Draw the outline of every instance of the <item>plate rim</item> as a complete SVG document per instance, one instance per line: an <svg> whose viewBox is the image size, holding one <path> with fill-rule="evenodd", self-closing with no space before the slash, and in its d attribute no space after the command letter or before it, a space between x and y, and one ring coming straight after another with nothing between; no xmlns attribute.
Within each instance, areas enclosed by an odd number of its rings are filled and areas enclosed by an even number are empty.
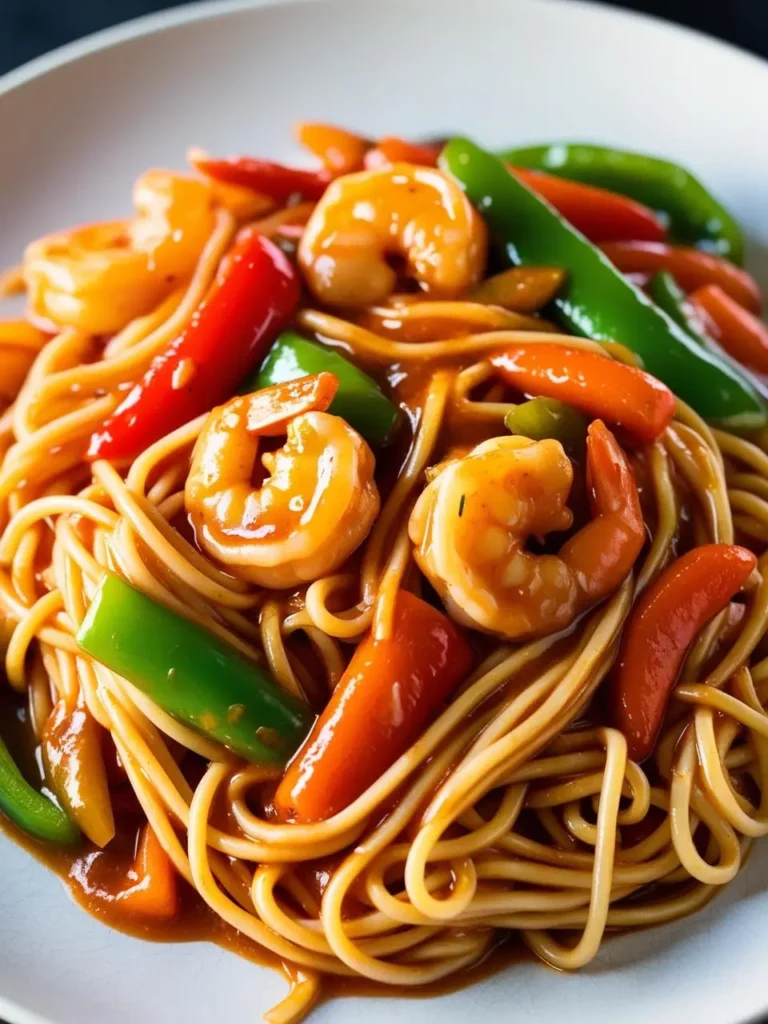
<svg viewBox="0 0 768 1024"><path fill-rule="evenodd" d="M0 98L59 68L103 50L184 25L266 7L303 3L323 3L329 0L191 0L180 5L142 15L94 32L53 49L24 63L0 76ZM736 44L718 38L706 32L656 15L608 5L600 0L507 0L516 4L547 3L556 8L579 8L605 21L646 23L660 32L686 37L711 48L730 52L732 56L752 64L764 72L768 71L768 60ZM374 5L380 0L356 0L360 4ZM463 0L444 0L448 4L460 5Z"/></svg>
<svg viewBox="0 0 768 1024"><path fill-rule="evenodd" d="M30 60L0 76L0 99L44 77L50 73L98 53L128 42L145 38L186 25L209 21L263 8L314 3L325 3L333 0L190 0L185 3L132 18L66 43ZM593 16L604 22L645 24L662 34L688 40L703 48L727 53L768 76L768 60L736 44L718 38L704 31L667 19L663 16L607 5L601 0L506 0L524 7L536 3L549 4L553 9L580 8L586 17ZM58 1024L57 1020L34 1011L0 994L0 1024ZM746 1019L744 1024L761 1021L768 1010L768 994L765 1005L756 1016ZM465 0L443 0L448 7L462 5ZM355 0L359 4L375 5L381 0Z"/></svg>

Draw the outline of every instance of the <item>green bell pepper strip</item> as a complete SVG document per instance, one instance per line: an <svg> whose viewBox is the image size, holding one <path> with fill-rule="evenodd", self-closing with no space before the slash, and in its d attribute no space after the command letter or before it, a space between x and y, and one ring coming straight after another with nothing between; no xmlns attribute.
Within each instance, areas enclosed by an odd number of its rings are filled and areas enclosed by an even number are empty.
<svg viewBox="0 0 768 1024"><path fill-rule="evenodd" d="M29 835L42 841L62 845L74 845L80 840L80 833L76 825L60 807L29 784L23 776L4 742L0 738L0 810L12 821Z"/></svg>
<svg viewBox="0 0 768 1024"><path fill-rule="evenodd" d="M694 340L705 347L710 347L716 344L698 319L693 308L688 301L686 293L679 285L673 274L667 271L658 271L652 275L648 282L647 291L656 304L680 326Z"/></svg>
<svg viewBox="0 0 768 1024"><path fill-rule="evenodd" d="M536 441L551 438L560 441L567 452L576 454L585 447L588 423L585 417L572 407L556 399L537 397L514 406L505 417L505 425L512 434L523 436Z"/></svg>
<svg viewBox="0 0 768 1024"><path fill-rule="evenodd" d="M375 381L338 353L306 339L293 331L287 329L277 338L257 374L246 382L246 392L293 380L324 371L332 372L338 380L338 391L328 411L344 419L373 445L384 445L390 441L401 420L400 411L384 393Z"/></svg>
<svg viewBox="0 0 768 1024"><path fill-rule="evenodd" d="M693 311L688 304L686 294L680 287L672 274L666 271L661 271L652 275L647 286L648 293L656 304L660 308L684 330L694 341L705 347L709 347L712 343L712 339L694 323Z"/></svg>
<svg viewBox="0 0 768 1024"><path fill-rule="evenodd" d="M666 271L659 271L652 276L648 283L647 290L656 305L684 330L689 337L701 347L714 354L740 373L749 377L754 389L768 402L768 386L724 350L718 342L708 334L705 327L700 321L688 300L685 292L681 289L673 275Z"/></svg>
<svg viewBox="0 0 768 1024"><path fill-rule="evenodd" d="M564 178L608 189L629 196L665 216L673 240L692 245L727 258L741 266L744 259L744 241L742 232L734 218L694 176L681 166L665 160L622 150L580 143L553 143L506 150L498 155L507 163L551 173Z"/></svg>
<svg viewBox="0 0 768 1024"><path fill-rule="evenodd" d="M247 760L281 764L293 754L308 733L314 717L307 705L281 690L263 668L208 631L158 603L114 574L107 573L99 586L76 638L85 652L135 685L172 717L222 744Z"/></svg>
<svg viewBox="0 0 768 1024"><path fill-rule="evenodd" d="M768 423L768 409L746 375L713 353L703 350L672 320L614 268L607 258L564 220L547 204L507 171L503 161L463 138L453 139L441 153L440 166L456 179L486 220L491 233L511 265L557 265L567 270L568 278L553 304L555 315L574 333L600 341L617 340L639 355L646 370L659 379L706 418L734 430L754 430Z"/></svg>

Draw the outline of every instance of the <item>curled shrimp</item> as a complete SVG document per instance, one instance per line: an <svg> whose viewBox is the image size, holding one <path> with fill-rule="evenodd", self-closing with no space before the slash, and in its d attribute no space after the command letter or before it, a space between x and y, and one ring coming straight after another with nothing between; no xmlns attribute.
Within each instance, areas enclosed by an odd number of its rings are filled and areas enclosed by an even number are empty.
<svg viewBox="0 0 768 1024"><path fill-rule="evenodd" d="M520 436L496 437L482 443L465 456L449 462L421 494L408 523L416 561L440 595L453 618L469 626L510 639L549 634L569 626L580 613L615 590L631 570L645 540L645 529L635 479L626 457L606 425L597 419L590 425L587 442L587 482L593 519L564 544L557 555L532 553L524 547L529 536L570 529L574 517L567 506L574 470L560 443L552 438L536 442Z"/></svg>
<svg viewBox="0 0 768 1024"><path fill-rule="evenodd" d="M198 178L154 169L139 177L133 189L136 216L131 220L96 223L49 235L28 245L23 266L31 315L38 320L58 327L71 326L91 334L115 333L136 317L145 314L190 277L215 223L214 197L209 186Z"/></svg>
<svg viewBox="0 0 768 1024"><path fill-rule="evenodd" d="M387 258L400 257L405 260L404 274L416 280L424 291L441 298L454 298L481 279L487 254L487 233L484 221L475 211L457 184L437 169L406 164L396 164L385 168L346 175L330 183L308 222L299 246L299 261L310 288L320 301L337 306L363 306L383 300L395 289L398 274Z"/></svg>
<svg viewBox="0 0 768 1024"><path fill-rule="evenodd" d="M326 412L339 384L333 375L325 372L236 398L212 412L196 444L185 492L186 507L200 544L209 555L227 566L234 575L269 588L284 589L333 573L364 540L379 511L379 494L373 478L375 459L365 440L341 418ZM256 488L251 481L261 437L285 434L288 439L282 448L262 454L261 461L269 476Z"/></svg>

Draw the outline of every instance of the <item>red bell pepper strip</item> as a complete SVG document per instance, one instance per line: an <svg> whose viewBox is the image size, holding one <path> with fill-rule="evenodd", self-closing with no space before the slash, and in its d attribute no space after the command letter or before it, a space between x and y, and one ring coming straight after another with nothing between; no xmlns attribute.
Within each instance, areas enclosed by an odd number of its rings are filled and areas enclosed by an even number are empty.
<svg viewBox="0 0 768 1024"><path fill-rule="evenodd" d="M376 141L375 145L366 152L364 163L367 169L374 169L387 165L402 162L426 166L436 166L441 147L427 144L412 143L395 137L386 137Z"/></svg>
<svg viewBox="0 0 768 1024"><path fill-rule="evenodd" d="M255 233L243 235L222 263L215 283L180 335L155 359L149 369L99 431L92 435L87 458L132 459L160 438L230 397L247 372L262 359L277 336L287 325L297 305L300 291L297 275L286 256L269 239Z"/></svg>
<svg viewBox="0 0 768 1024"><path fill-rule="evenodd" d="M281 205L296 196L306 200L316 200L321 197L331 179L327 171L298 169L272 162L249 157L238 157L217 159L195 156L191 162L202 173L218 181L247 188L271 199Z"/></svg>
<svg viewBox="0 0 768 1024"><path fill-rule="evenodd" d="M128 884L115 894L115 905L132 916L159 921L169 920L176 916L179 906L178 879L175 868L151 827L148 823L141 832L137 851L133 865L128 874Z"/></svg>
<svg viewBox="0 0 768 1024"><path fill-rule="evenodd" d="M546 200L574 227L591 241L597 243L612 241L640 240L663 242L666 236L665 228L653 211L636 201L608 190L557 177L541 172L510 166L512 173L533 191Z"/></svg>
<svg viewBox="0 0 768 1024"><path fill-rule="evenodd" d="M297 125L296 132L298 141L320 159L328 172L334 175L342 175L360 170L363 166L365 154L371 144L367 139L341 128L321 123L302 122Z"/></svg>
<svg viewBox="0 0 768 1024"><path fill-rule="evenodd" d="M728 295L720 286L712 284L698 289L689 296L689 302L709 325L714 325L714 336L728 353L743 365L768 375L768 326Z"/></svg>
<svg viewBox="0 0 768 1024"><path fill-rule="evenodd" d="M624 428L641 441L651 442L663 433L675 412L676 397L664 384L645 372L591 352L545 343L511 345L491 358L491 362L503 379L519 391L532 396L558 399L592 418L601 418Z"/></svg>
<svg viewBox="0 0 768 1024"><path fill-rule="evenodd" d="M632 614L624 632L612 688L613 722L627 738L629 756L638 763L650 755L662 724L668 699L677 679L687 652L699 632L714 616L727 607L731 599L742 587L757 564L755 554L741 547L723 544L711 544L692 549L670 565L641 597Z"/></svg>
<svg viewBox="0 0 768 1024"><path fill-rule="evenodd" d="M277 791L274 803L282 817L304 822L325 820L345 809L372 784L414 743L449 695L470 670L473 659L471 649L456 626L443 613L406 591L397 594L391 637L376 641L371 634L359 644L342 678L301 750L290 764Z"/></svg>
<svg viewBox="0 0 768 1024"><path fill-rule="evenodd" d="M627 273L669 271L684 290L690 292L708 284L717 284L736 301L756 314L761 309L761 295L759 286L753 277L742 269L722 258L693 248L673 246L659 242L645 241L617 241L605 243L600 247L620 271Z"/></svg>

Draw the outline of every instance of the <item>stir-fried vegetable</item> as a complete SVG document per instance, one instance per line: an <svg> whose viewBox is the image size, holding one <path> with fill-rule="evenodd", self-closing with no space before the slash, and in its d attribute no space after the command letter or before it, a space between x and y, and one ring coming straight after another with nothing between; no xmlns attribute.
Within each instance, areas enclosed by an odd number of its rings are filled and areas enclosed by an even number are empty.
<svg viewBox="0 0 768 1024"><path fill-rule="evenodd" d="M298 125L296 131L298 141L320 159L328 172L334 175L340 175L353 172L360 169L369 143L363 137L336 126L320 123L305 122Z"/></svg>
<svg viewBox="0 0 768 1024"><path fill-rule="evenodd" d="M744 242L740 228L732 216L693 175L679 165L646 155L593 145L574 143L553 143L512 149L499 154L505 161L528 168L551 172L560 177L593 185L629 196L667 217L673 240L693 245L724 256L737 263L743 262Z"/></svg>
<svg viewBox="0 0 768 1024"><path fill-rule="evenodd" d="M371 635L362 641L300 753L289 766L274 798L277 807L284 816L305 822L328 819L350 805L409 748L472 666L472 652L456 626L443 614L407 591L397 594L391 637L378 641Z"/></svg>
<svg viewBox="0 0 768 1024"><path fill-rule="evenodd" d="M88 453L90 459L132 459L156 441L230 396L248 371L261 359L275 337L286 326L299 300L299 284L295 271L284 254L264 236L251 233L238 242L221 265L215 284L184 330L153 363L140 382L135 385L110 419L92 436Z"/></svg>
<svg viewBox="0 0 768 1024"><path fill-rule="evenodd" d="M307 733L313 717L309 707L279 688L263 668L203 628L159 604L112 573L107 573L99 586L76 638L84 651L134 684L170 715L244 757L257 762L280 762L290 757Z"/></svg>
<svg viewBox="0 0 768 1024"><path fill-rule="evenodd" d="M333 373L338 382L338 390L328 411L343 418L373 445L384 445L393 437L401 418L399 411L374 380L338 353L288 330L278 338L255 378L247 382L245 390L252 391L326 371Z"/></svg>
<svg viewBox="0 0 768 1024"><path fill-rule="evenodd" d="M619 241L602 244L602 250L623 273L640 273L664 270L669 271L687 292L708 284L717 284L743 306L755 312L759 311L761 304L760 288L752 276L733 264L717 256L690 248L670 246L663 243L638 241Z"/></svg>
<svg viewBox="0 0 768 1024"><path fill-rule="evenodd" d="M688 649L701 630L714 616L727 607L731 599L743 586L758 562L754 554L741 547L723 544L711 544L694 548L672 563L640 598L633 611L624 633L613 685L613 716L616 725L627 738L629 756L636 761L642 761L651 753L662 723L669 695L677 679Z"/></svg>
<svg viewBox="0 0 768 1024"><path fill-rule="evenodd" d="M330 175L325 171L313 171L288 167L280 164L248 157L218 159L194 155L193 165L204 174L223 183L247 188L282 204L293 198L316 200L322 195L330 180Z"/></svg>
<svg viewBox="0 0 768 1024"><path fill-rule="evenodd" d="M78 842L80 835L78 828L65 812L52 801L32 787L23 776L4 742L0 738L0 811L29 835L42 841L62 845L72 845Z"/></svg>
<svg viewBox="0 0 768 1024"><path fill-rule="evenodd" d="M761 373L768 374L768 326L752 313L737 302L718 285L713 284L700 287L689 296L689 303L694 310L714 325L716 338L728 354L744 365Z"/></svg>
<svg viewBox="0 0 768 1024"><path fill-rule="evenodd" d="M738 359L735 353L729 352L726 346L720 344L721 340L716 325L709 314L694 305L669 272L661 271L652 275L648 283L647 289L657 306L681 327L698 345L716 355L719 359L729 362L736 372L742 373L748 365L747 359ZM764 398L768 400L768 388L760 378L750 377L754 387ZM758 323L755 318L722 292L725 299L734 305L746 317L750 317Z"/></svg>
<svg viewBox="0 0 768 1024"><path fill-rule="evenodd" d="M570 405L556 399L538 397L517 405L508 412L505 418L505 425L511 433L535 440L550 438L560 441L567 452L572 453L583 451L586 440L588 423L584 416Z"/></svg>
<svg viewBox="0 0 768 1024"><path fill-rule="evenodd" d="M645 372L594 353L546 343L511 345L491 358L492 363L506 381L522 392L562 401L593 418L599 417L624 428L641 440L653 441L663 432L674 414L676 403L675 396L665 385Z"/></svg>
<svg viewBox="0 0 768 1024"><path fill-rule="evenodd" d="M364 162L366 167L370 169L396 163L408 163L426 166L436 166L441 147L428 144L421 144L409 142L399 138L391 137L386 137L376 141L366 154Z"/></svg>
<svg viewBox="0 0 768 1024"><path fill-rule="evenodd" d="M554 298L566 278L565 272L561 268L543 267L513 267L487 278L476 285L467 293L467 298L476 302L500 306L515 312L524 313L538 312Z"/></svg>
<svg viewBox="0 0 768 1024"><path fill-rule="evenodd" d="M631 199L617 193L516 166L511 166L512 173L538 195L545 199L571 224L593 242L605 242L614 240L637 239L661 242L665 239L666 231L652 210Z"/></svg>
<svg viewBox="0 0 768 1024"><path fill-rule="evenodd" d="M748 379L716 356L703 350L617 271L599 250L570 226L555 211L510 174L499 159L463 139L452 139L441 155L441 164L461 185L482 214L511 264L539 264L563 266L569 277L553 303L561 320L576 333L601 341L618 340L641 356L646 369L706 418L737 429L759 428L768 418L765 405Z"/></svg>
<svg viewBox="0 0 768 1024"><path fill-rule="evenodd" d="M706 323L697 317L695 311L689 302L685 292L680 288L672 274L666 271L658 271L651 276L647 285L647 291L658 307L680 326L690 337L704 348L711 348L712 339L707 336Z"/></svg>
<svg viewBox="0 0 768 1024"><path fill-rule="evenodd" d="M55 706L46 724L41 745L47 780L59 801L86 836L99 847L104 847L115 835L115 827L103 754L101 729L84 705L69 706L63 698Z"/></svg>
<svg viewBox="0 0 768 1024"><path fill-rule="evenodd" d="M172 863L151 826L148 824L142 829L134 862L127 874L125 884L114 896L115 905L132 917L162 921L172 920L177 914L179 907L178 876Z"/></svg>

